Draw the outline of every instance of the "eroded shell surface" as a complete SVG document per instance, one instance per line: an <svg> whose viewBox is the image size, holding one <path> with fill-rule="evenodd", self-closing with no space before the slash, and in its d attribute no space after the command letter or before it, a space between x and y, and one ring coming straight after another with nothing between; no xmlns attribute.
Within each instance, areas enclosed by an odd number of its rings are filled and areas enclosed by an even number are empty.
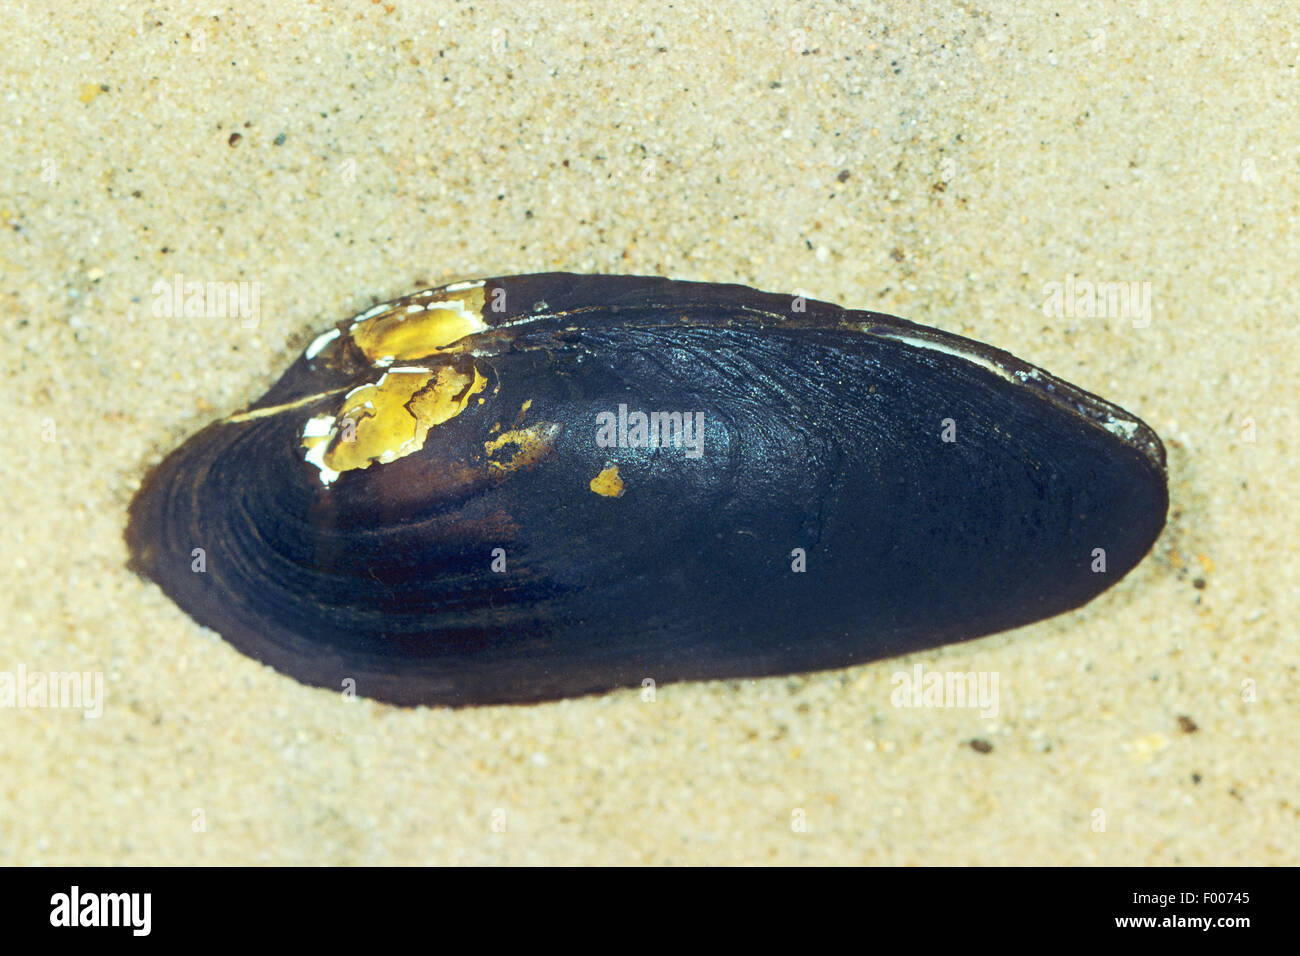
<svg viewBox="0 0 1300 956"><path fill-rule="evenodd" d="M322 334L258 403L197 433L150 473L132 505L128 533L133 568L157 582L179 606L247 654L304 682L406 705L520 703L686 679L750 677L839 667L1008 629L1080 606L1138 564L1163 527L1167 503L1163 447L1151 429L1122 409L991 347L892 317L739 287L644 278L542 274L460 283L382 304Z"/></svg>

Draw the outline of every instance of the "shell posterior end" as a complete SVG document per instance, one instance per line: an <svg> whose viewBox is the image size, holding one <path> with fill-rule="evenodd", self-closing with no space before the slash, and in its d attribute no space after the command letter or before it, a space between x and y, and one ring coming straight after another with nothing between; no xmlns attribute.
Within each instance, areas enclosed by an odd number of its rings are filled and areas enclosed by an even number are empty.
<svg viewBox="0 0 1300 956"><path fill-rule="evenodd" d="M1032 390L1045 400L1078 416L1092 425L1104 430L1138 452L1164 475L1166 468L1165 450L1154 430L1119 406L1059 378L1006 352L981 343L937 330L918 327L905 329L874 323L864 323L858 327L864 333L898 342L912 347L945 354L975 365L1008 382Z"/></svg>

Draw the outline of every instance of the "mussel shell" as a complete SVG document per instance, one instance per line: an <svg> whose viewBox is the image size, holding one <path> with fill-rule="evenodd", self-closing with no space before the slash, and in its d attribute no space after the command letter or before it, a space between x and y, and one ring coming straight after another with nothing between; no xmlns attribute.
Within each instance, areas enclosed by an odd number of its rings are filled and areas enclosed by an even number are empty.
<svg viewBox="0 0 1300 956"><path fill-rule="evenodd" d="M299 359L251 410L198 432L152 471L132 504L128 536L133 568L157 582L180 607L245 653L302 681L398 704L452 705L530 702L683 679L740 678L833 668L989 634L1076 608L1114 583L1143 558L1163 528L1167 504L1163 447L1153 432L1130 414L1001 351L896 318L732 286L644 278L546 274L485 280L482 329L440 350L426 363L472 363L487 383L460 413L430 429L422 448L390 462L342 472L329 484L303 454L304 421L338 406L337 390L375 379L376 370L349 343L348 322L330 348ZM600 447L596 416L620 407L702 413L703 441L698 458L678 447ZM623 494L596 494L592 481L615 466ZM510 430L539 438L537 448L491 446ZM206 568L194 571L195 548L204 548ZM794 571L796 549L804 549L807 570Z"/></svg>

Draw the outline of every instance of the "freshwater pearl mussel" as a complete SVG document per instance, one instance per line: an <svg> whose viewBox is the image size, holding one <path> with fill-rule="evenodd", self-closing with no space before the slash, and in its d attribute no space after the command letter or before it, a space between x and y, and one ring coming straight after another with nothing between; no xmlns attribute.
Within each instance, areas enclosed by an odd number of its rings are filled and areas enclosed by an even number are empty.
<svg viewBox="0 0 1300 956"><path fill-rule="evenodd" d="M1124 576L1148 552L1163 527L1167 505L1164 451L1155 433L1131 414L998 349L894 317L744 287L641 277L551 273L454 283L380 304L320 335L259 401L199 431L150 472L132 504L127 535L133 569L153 580L185 611L248 655L306 683L402 705L523 703L687 679L745 678L836 668L1005 630L1078 607Z"/></svg>

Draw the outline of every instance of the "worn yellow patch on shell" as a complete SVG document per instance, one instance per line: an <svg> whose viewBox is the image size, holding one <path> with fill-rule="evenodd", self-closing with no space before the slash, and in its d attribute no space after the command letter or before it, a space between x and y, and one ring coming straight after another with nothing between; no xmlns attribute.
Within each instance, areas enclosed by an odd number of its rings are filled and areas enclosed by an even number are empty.
<svg viewBox="0 0 1300 956"><path fill-rule="evenodd" d="M467 336L488 329L481 315L485 300L482 287L462 291L454 298L424 301L418 296L406 297L375 316L364 315L353 323L350 334L353 341L371 362L381 366L397 361L408 361L428 356Z"/></svg>
<svg viewBox="0 0 1300 956"><path fill-rule="evenodd" d="M599 474L590 481L589 486L594 493L606 497L621 497L625 489L625 484L619 475L617 465L609 464Z"/></svg>
<svg viewBox="0 0 1300 956"><path fill-rule="evenodd" d="M555 440L562 428L560 424L552 422L540 422L531 426L504 432L496 438L485 442L484 447L491 469L498 471L513 471L521 467L531 467L552 451ZM504 461L493 459L494 455L507 446L517 446L511 457Z"/></svg>
<svg viewBox="0 0 1300 956"><path fill-rule="evenodd" d="M306 423L302 435L302 446L307 449L306 460L320 468L322 482L328 485L344 471L366 468L373 463L386 464L422 449L430 429L460 414L473 396L484 389L488 380L475 368L465 372L446 365L438 369L403 368L386 371L377 382L352 389L335 415L317 416Z"/></svg>

